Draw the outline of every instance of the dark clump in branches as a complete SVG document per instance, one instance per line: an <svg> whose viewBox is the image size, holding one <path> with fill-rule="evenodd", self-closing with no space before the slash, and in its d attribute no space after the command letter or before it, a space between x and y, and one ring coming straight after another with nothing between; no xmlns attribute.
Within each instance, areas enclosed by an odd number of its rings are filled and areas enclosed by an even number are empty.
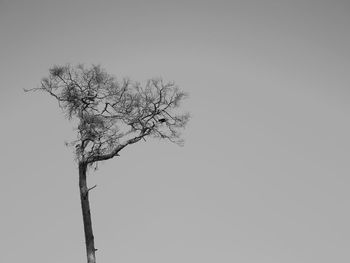
<svg viewBox="0 0 350 263"><path fill-rule="evenodd" d="M48 77L43 79L39 88L33 89L47 92L56 99L68 118L78 120L77 139L70 143L76 148L76 156L79 162L89 164L113 158L125 147L148 137L154 137L168 140L175 143L183 144L179 130L185 126L189 118L189 113L179 113L178 109L181 102L186 96L173 82L165 82L161 79L150 79L145 85L125 79L120 82L99 66L94 66L87 68L82 65L75 66L67 65L65 66L55 66L50 69Z"/></svg>

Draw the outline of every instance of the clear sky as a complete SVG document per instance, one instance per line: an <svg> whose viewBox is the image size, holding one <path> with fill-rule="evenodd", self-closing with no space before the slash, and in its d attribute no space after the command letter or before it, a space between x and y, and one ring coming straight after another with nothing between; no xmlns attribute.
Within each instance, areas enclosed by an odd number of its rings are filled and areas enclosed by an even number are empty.
<svg viewBox="0 0 350 263"><path fill-rule="evenodd" d="M167 80L172 80L191 95L183 107L192 113L192 119L184 133L185 147L149 140L125 149L118 158L101 164L98 171L89 175L89 185L98 185L91 193L92 215L98 262L149 263L225 263L313 263L350 262L350 196L349 187L350 125L349 121L350 107L350 16L350 1L325 0L159 1L98 1L0 0L0 116L1 124L0 262L12 263L23 262L85 262L85 249L78 188L78 176L71 149L64 147L64 141L74 138L73 125L65 119L54 100L44 94L23 92L24 88L36 88L53 64L77 63L100 64L109 72L121 78L126 76L138 81L160 76Z"/></svg>

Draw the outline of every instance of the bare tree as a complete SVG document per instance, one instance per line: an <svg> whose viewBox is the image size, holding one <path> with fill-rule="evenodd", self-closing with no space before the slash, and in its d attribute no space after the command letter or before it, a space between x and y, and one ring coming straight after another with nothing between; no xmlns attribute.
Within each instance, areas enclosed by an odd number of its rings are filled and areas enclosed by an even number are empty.
<svg viewBox="0 0 350 263"><path fill-rule="evenodd" d="M164 83L162 79L150 79L145 85L125 79L119 81L99 66L94 65L88 68L81 65L75 66L67 65L65 66L54 66L49 71L49 76L43 79L39 88L32 89L46 92L57 100L60 107L68 119L74 119L78 120L77 133L77 138L68 144L74 147L79 170L79 185L87 255L87 263L96 263L94 239L90 210L89 193L95 186L90 188L87 185L87 170L99 162L118 156L125 147L150 137L160 138L179 144L183 143L179 130L184 128L189 119L189 113L178 113L180 102L187 96L173 82Z"/></svg>

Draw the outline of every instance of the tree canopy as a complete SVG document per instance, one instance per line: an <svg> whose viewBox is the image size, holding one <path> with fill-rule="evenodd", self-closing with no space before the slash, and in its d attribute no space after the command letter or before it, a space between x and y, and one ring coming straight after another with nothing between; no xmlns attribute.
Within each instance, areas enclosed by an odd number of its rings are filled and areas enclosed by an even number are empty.
<svg viewBox="0 0 350 263"><path fill-rule="evenodd" d="M160 78L148 80L144 85L125 78L120 80L109 74L99 65L92 65L91 67L66 65L64 66L53 66L49 71L48 77L43 78L40 87L33 90L40 90L48 93L56 99L67 118L78 120L77 129L77 138L68 144L74 146L77 160L89 164L113 158L125 147L148 137L153 137L167 140L181 145L183 142L180 131L184 128L189 119L189 113L178 112L180 104L186 96L174 82L165 82Z"/></svg>

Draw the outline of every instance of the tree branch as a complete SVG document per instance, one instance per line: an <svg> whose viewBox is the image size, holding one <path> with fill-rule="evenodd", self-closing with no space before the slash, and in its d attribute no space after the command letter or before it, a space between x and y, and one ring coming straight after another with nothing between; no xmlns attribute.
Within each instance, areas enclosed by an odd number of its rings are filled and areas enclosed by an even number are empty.
<svg viewBox="0 0 350 263"><path fill-rule="evenodd" d="M95 162L107 160L119 155L120 151L128 145L133 144L150 136L168 140L177 143L180 139L180 133L176 130L184 127L188 119L187 114L175 115L173 111L177 108L184 95L173 82L164 83L161 79L151 79L143 86L137 82L131 82L128 78L119 83L115 77L108 74L98 66L87 68L81 65L74 67L67 65L65 66L55 66L51 68L49 76L41 81L41 87L27 91L44 91L55 98L69 119L75 118L79 121L78 128L77 141L75 141L77 159L91 164Z"/></svg>

